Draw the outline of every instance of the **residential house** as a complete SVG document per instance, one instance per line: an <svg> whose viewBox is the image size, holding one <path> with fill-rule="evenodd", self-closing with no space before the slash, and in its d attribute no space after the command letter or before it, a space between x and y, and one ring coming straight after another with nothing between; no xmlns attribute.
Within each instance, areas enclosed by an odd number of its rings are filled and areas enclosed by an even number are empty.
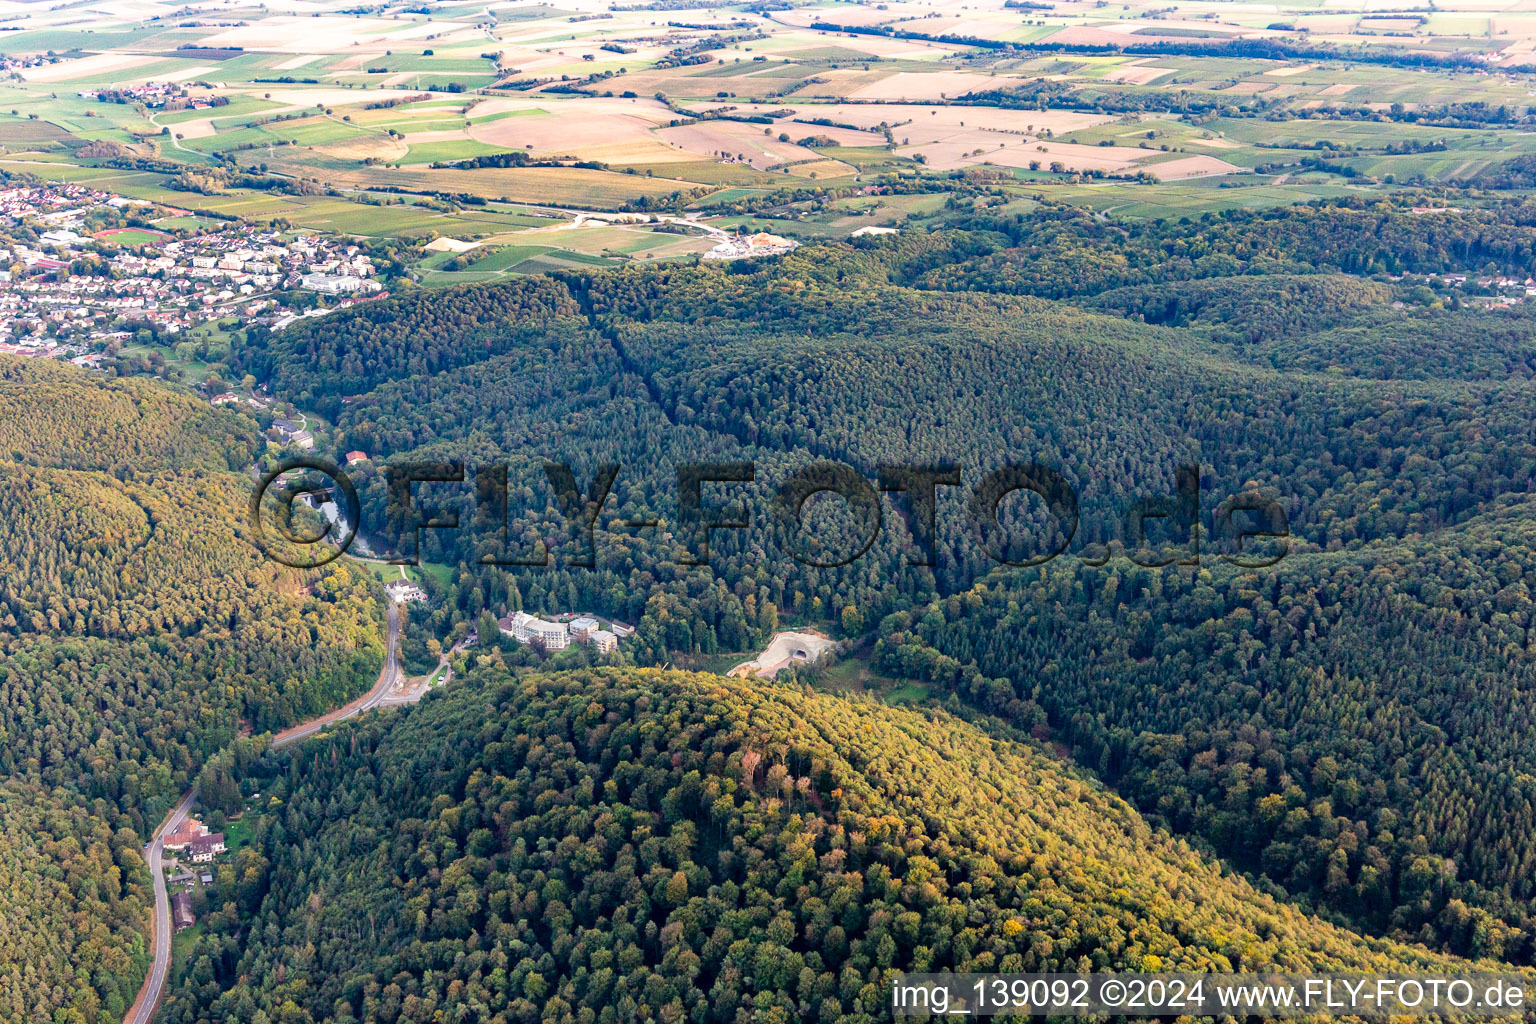
<svg viewBox="0 0 1536 1024"><path fill-rule="evenodd" d="M389 582L385 585L386 593L395 603L418 602L425 602L428 598L424 590L412 582L403 579Z"/></svg>
<svg viewBox="0 0 1536 1024"><path fill-rule="evenodd" d="M162 840L163 849L174 852L185 849L194 842L208 835L206 827L196 818L189 817L174 831L164 836Z"/></svg>
<svg viewBox="0 0 1536 1024"><path fill-rule="evenodd" d="M211 833L192 841L186 848L188 855L193 863L207 863L212 861L216 855L226 850L223 833Z"/></svg>

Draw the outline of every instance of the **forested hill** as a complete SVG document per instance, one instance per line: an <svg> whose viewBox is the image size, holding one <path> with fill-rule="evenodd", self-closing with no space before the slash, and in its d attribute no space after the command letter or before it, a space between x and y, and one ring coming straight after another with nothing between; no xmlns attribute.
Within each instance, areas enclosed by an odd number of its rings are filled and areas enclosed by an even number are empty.
<svg viewBox="0 0 1536 1024"><path fill-rule="evenodd" d="M614 668L512 678L484 657L479 671L407 712L347 725L310 744L253 759L242 768L269 805L251 846L225 872L239 898L214 915L192 954L191 976L165 1010L165 1021L549 1020L645 1021L866 1020L889 1013L888 976L900 970L1065 971L1100 969L1465 969L1465 963L1359 936L1299 914L1147 825L1124 803L1035 748L936 711L916 712L754 680Z"/></svg>
<svg viewBox="0 0 1536 1024"><path fill-rule="evenodd" d="M56 361L0 356L0 457L10 462L72 470L121 469L150 473L167 470L224 470L249 465L261 445L248 420L143 379L95 380L79 369Z"/></svg>
<svg viewBox="0 0 1536 1024"><path fill-rule="evenodd" d="M248 540L244 512L251 481L240 473L263 444L252 421L146 381L111 381L65 365L0 355L0 635L0 1021L72 1020L99 1024L120 1021L147 969L150 883L138 849L207 758L246 729L272 730L345 701L376 677L383 647L376 604L363 580L340 566L305 574L268 563Z"/></svg>
<svg viewBox="0 0 1536 1024"><path fill-rule="evenodd" d="M886 677L930 679L968 702L1059 739L1157 821L1206 843L1272 889L1369 933L1456 952L1536 962L1528 878L1532 852L1527 653L1536 639L1524 592L1530 536L1519 527L1536 487L1536 319L1526 303L1499 308L1478 278L1536 276L1536 205L1513 204L1452 214L1344 202L1183 222L1122 222L1049 207L1021 217L958 216L950 229L802 248L777 260L568 273L436 296L409 296L247 340L238 356L282 393L310 397L334 412L340 450L363 449L378 463L416 457L509 466L509 536L429 529L421 552L450 570L428 580L431 612L413 617L406 648L421 655L508 610L591 610L638 625L624 652L641 664L702 664L756 649L784 620L875 644ZM871 481L881 463L959 463L963 484L940 489L933 568L909 567L918 552L894 499L868 552L843 568L810 568L793 559L771 527L771 498L785 477L819 459L842 461ZM1027 460L1058 470L1078 493L1080 522L1060 565L1000 578L969 519L965 498L984 470ZM1188 556L1188 536L1144 536L1130 513L1172 493L1183 461L1198 461L1202 525L1233 495L1274 499L1289 519L1290 560L1255 574L1212 563L1141 571L1130 565ZM754 528L716 532L709 569L684 567L676 528L678 463L735 459L755 462L757 481L737 489ZM576 567L540 463L568 460L584 485L601 462L622 463L597 534L596 569ZM391 508L378 466L358 470L366 519L384 542L408 547L408 521ZM860 537L835 500L809 510L806 525L828 555L858 551ZM1002 510L1006 526L1046 550L1041 502L1018 501ZM475 522L468 494L427 486L420 504ZM536 552L544 541L551 565L511 571L481 563L487 554ZM399 380L373 369L410 364L428 368ZM1466 273L1466 289L1424 275ZM472 323L469 345L453 344L457 324ZM1476 816L1495 806L1512 829Z"/></svg>
<svg viewBox="0 0 1536 1024"><path fill-rule="evenodd" d="M1321 549L1426 533L1465 521L1502 496L1527 492L1536 476L1536 318L1524 311L1478 311L1386 273L1495 266L1520 274L1535 272L1536 228L1526 205L1451 217L1347 204L1215 217L1197 224L1118 224L1062 209L1023 218L970 218L967 228L801 249L781 259L726 265L637 267L398 297L246 340L235 356L285 395L335 413L339 452L360 448L379 462L414 457L510 467L513 532L502 552L554 542L551 568L510 574L479 566L490 550L466 529L425 531L425 557L458 567L437 636L488 608L586 606L641 625L647 656L662 664L670 651L747 650L782 614L837 618L851 605L863 621L967 587L993 566L968 527L963 493L985 470L1011 461L1038 460L1065 475L1081 501L1074 551L1109 542L1131 543L1125 511L1141 499L1171 494L1179 462L1199 459L1206 507L1251 490L1282 502L1295 537ZM965 485L942 489L935 571L905 570L916 552L894 512L865 556L842 570L809 570L790 559L765 529L776 484L817 458L846 462L871 479L881 462L959 463ZM757 528L717 533L710 573L680 570L675 468L683 462L752 459L758 483L740 490ZM597 570L570 570L542 460L570 461L584 485L603 461L622 464L598 537ZM380 474L360 471L366 522L387 543L410 547L405 518L391 512ZM851 525L831 518L820 534L829 555L859 550ZM469 499L420 490L471 523ZM1038 511L1021 504L1003 517L1039 527ZM641 532L621 524L651 519L660 527Z"/></svg>
<svg viewBox="0 0 1536 1024"><path fill-rule="evenodd" d="M1042 574L999 574L967 592L883 621L875 657L890 674L932 680L1017 723L1055 738L1148 813L1181 832L1200 835L1236 862L1360 925L1465 953L1531 963L1536 932L1530 909L1536 860L1536 753L1530 742L1536 711L1530 580L1536 571L1536 499L1508 500L1463 526L1410 542L1384 542L1345 552L1298 554L1265 574L1215 565L1188 581L1123 563L1095 569L1067 560Z"/></svg>

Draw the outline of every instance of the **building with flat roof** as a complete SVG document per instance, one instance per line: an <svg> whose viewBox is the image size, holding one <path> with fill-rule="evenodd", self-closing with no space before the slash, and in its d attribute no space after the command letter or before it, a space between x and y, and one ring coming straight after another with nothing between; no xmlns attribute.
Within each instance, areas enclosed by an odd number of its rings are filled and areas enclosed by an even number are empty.
<svg viewBox="0 0 1536 1024"><path fill-rule="evenodd" d="M499 621L501 631L526 645L536 645L547 651L567 648L570 642L570 632L566 624L551 622L535 617L520 611Z"/></svg>

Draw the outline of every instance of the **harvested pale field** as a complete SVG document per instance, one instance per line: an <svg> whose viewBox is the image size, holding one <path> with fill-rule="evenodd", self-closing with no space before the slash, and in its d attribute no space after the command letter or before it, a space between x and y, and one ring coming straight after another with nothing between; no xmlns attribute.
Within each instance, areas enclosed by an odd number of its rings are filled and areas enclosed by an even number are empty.
<svg viewBox="0 0 1536 1024"><path fill-rule="evenodd" d="M1359 86L1353 83L1336 83L1325 88L1318 95L1327 96L1335 96L1344 94L1350 92L1359 87Z"/></svg>
<svg viewBox="0 0 1536 1024"><path fill-rule="evenodd" d="M1031 160L1045 155L1036 153L1034 148L1047 142L1038 137L1048 129L1058 134L1111 121L1109 116L1067 111L1027 111L977 107L850 104L796 105L794 118L823 118L847 124L867 126L872 130L861 138L857 133L779 119L773 132L784 131L794 138L826 133L845 145L883 145L884 137L876 128L881 121L897 125L892 130L902 155L921 153L934 169L955 169L989 161L1023 168ZM1131 161L1104 156L1107 147L1076 147L1099 155L1082 166L1117 166ZM742 108L743 112L783 109L761 105ZM1063 159L1079 160L1069 146ZM1118 153L1136 153L1121 148Z"/></svg>
<svg viewBox="0 0 1536 1024"><path fill-rule="evenodd" d="M1154 67L1137 64L1123 66L1111 69L1100 76L1101 80L1111 82L1141 85L1147 84L1175 70L1171 68L1159 67Z"/></svg>
<svg viewBox="0 0 1536 1024"><path fill-rule="evenodd" d="M834 46L886 58L934 58L959 48L921 40L909 40L867 35L846 36L809 32L792 31L776 34L767 40L753 41L753 55L762 54L772 57L790 55L807 50ZM783 12L786 17L794 12Z"/></svg>
<svg viewBox="0 0 1536 1024"><path fill-rule="evenodd" d="M432 252L445 252L462 253L470 251L480 246L480 242L459 240L449 237L440 237L425 246L426 250Z"/></svg>
<svg viewBox="0 0 1536 1024"><path fill-rule="evenodd" d="M1038 161L1042 168L1049 168L1051 164L1058 163L1071 172L1097 169L1118 173L1135 170L1137 164L1151 157L1157 152L1121 147L1097 147L1037 140L1026 145L1014 145L961 161L953 166L973 166L984 163L1026 169L1031 162ZM933 158L929 158L929 165L934 166Z"/></svg>
<svg viewBox="0 0 1536 1024"><path fill-rule="evenodd" d="M349 140L323 145L317 148L317 152L334 158L361 161L372 159L390 162L402 159L408 154L409 146L405 141L385 135L379 135L373 137Z"/></svg>
<svg viewBox="0 0 1536 1024"><path fill-rule="evenodd" d="M720 159L722 155L740 160L760 170L780 164L817 158L815 151L795 144L777 141L777 132L767 136L756 126L734 122L714 121L661 129L654 134L687 152L694 158ZM809 126L804 126L806 135L814 134Z"/></svg>
<svg viewBox="0 0 1536 1024"><path fill-rule="evenodd" d="M973 17L968 14L964 16L929 18L923 19L921 31L929 35L986 38L996 38L1014 29L1018 23L1013 19L999 16L991 19Z"/></svg>
<svg viewBox="0 0 1536 1024"><path fill-rule="evenodd" d="M898 138L910 138L914 144L920 141L937 141L960 131L983 131L1014 134L1038 134L1047 130L1060 134L1113 120L1107 115L1061 110L1009 110L987 107L936 106L893 104L846 104L796 105L793 116L808 118L820 117L873 130L881 123L892 124L908 121L893 130ZM782 109L782 105L758 105L754 111Z"/></svg>
<svg viewBox="0 0 1536 1024"><path fill-rule="evenodd" d="M840 146L857 147L878 146L885 145L885 135L878 131L857 131L844 128L807 123L799 118L779 119L776 126L772 126L775 136L781 132L789 135L795 140L812 136L824 136L833 140Z"/></svg>
<svg viewBox="0 0 1536 1024"><path fill-rule="evenodd" d="M953 71L939 71L931 73L899 72L882 78L878 81L860 86L845 94L850 98L875 101L936 100L995 89L1004 89L1024 84L1026 80L1018 77L977 75Z"/></svg>
<svg viewBox="0 0 1536 1024"><path fill-rule="evenodd" d="M1163 181L1235 173L1239 173L1241 169L1214 156L1199 155L1182 158L1150 166L1145 169Z"/></svg>
<svg viewBox="0 0 1536 1024"><path fill-rule="evenodd" d="M325 170L326 183L339 187L358 188L393 186L423 192L458 192L490 199L505 198L513 202L592 209L611 208L639 196L663 197L690 185L669 179L577 168L407 168L372 167L353 170ZM281 167L294 173L314 173L302 164L294 163Z"/></svg>
<svg viewBox="0 0 1536 1024"><path fill-rule="evenodd" d="M1276 88L1272 83L1257 81L1244 81L1235 83L1222 91L1227 93L1250 94L1260 94L1267 93Z"/></svg>
<svg viewBox="0 0 1536 1024"><path fill-rule="evenodd" d="M1193 138L1188 140L1191 143L1209 148L1224 149L1230 149L1241 148L1241 144L1230 140L1219 138Z"/></svg>
<svg viewBox="0 0 1536 1024"><path fill-rule="evenodd" d="M1165 34L1171 29L1180 29L1192 32L1210 33L1213 38L1259 37L1276 34L1268 31L1249 30L1207 22L1147 21L1126 21L1094 26L1069 26L1047 37L1046 42L1079 45L1124 45L1130 42L1146 43L1162 41L1189 42L1191 37L1181 34Z"/></svg>
<svg viewBox="0 0 1536 1024"><path fill-rule="evenodd" d="M241 91L246 95L261 99L269 94L272 101L288 105L280 110L264 112L268 114L313 108L320 105L329 107L364 104L377 101L380 97L379 92L360 89L316 88L285 89L268 85L256 85ZM450 94L443 93L439 98L451 98Z"/></svg>
<svg viewBox="0 0 1536 1024"><path fill-rule="evenodd" d="M43 83L62 81L91 77L129 70L159 61L159 57L137 54L108 52L73 60L68 60L27 69L19 72L26 81Z"/></svg>
<svg viewBox="0 0 1536 1024"><path fill-rule="evenodd" d="M202 64L198 65L191 65L169 72L157 73L152 76L153 80L159 82L176 82L214 77L218 74L217 67L213 65Z"/></svg>
<svg viewBox="0 0 1536 1024"><path fill-rule="evenodd" d="M446 130L433 130L413 132L409 132L404 135L404 141L409 145L421 145L431 143L451 141L462 141L469 138L465 129L448 129Z"/></svg>
<svg viewBox="0 0 1536 1024"><path fill-rule="evenodd" d="M1536 16L1527 11L1515 14L1500 14L1490 18L1490 32L1496 36L1515 36L1529 47L1530 38L1536 31Z"/></svg>
<svg viewBox="0 0 1536 1024"><path fill-rule="evenodd" d="M814 21L843 25L866 27L882 25L893 21L899 16L891 11L867 7L836 8L816 6L804 10L780 12L783 16L775 19L785 24L808 26Z"/></svg>
<svg viewBox="0 0 1536 1024"><path fill-rule="evenodd" d="M1338 33L1346 36L1353 31L1357 18L1351 14L1329 14L1315 15L1305 14L1295 20L1298 28L1305 27L1310 33Z"/></svg>
<svg viewBox="0 0 1536 1024"><path fill-rule="evenodd" d="M676 116L652 99L630 101L605 98L573 102L545 99L541 113L483 121L479 119L504 110L533 108L530 102L491 100L476 107L470 117L475 123L466 130L470 138L483 143L509 149L520 149L534 156L568 155L615 164L670 162L697 159L694 155L657 137L652 130Z"/></svg>
<svg viewBox="0 0 1536 1024"><path fill-rule="evenodd" d="M1266 76L1275 77L1290 77L1301 74L1309 70L1315 69L1318 66L1310 64L1303 64L1301 65L1293 65L1280 68L1270 69L1263 72Z"/></svg>
<svg viewBox="0 0 1536 1024"><path fill-rule="evenodd" d="M389 19L334 16L308 17L274 16L246 25L226 28L202 39L200 44L211 47L235 47L250 50L300 54L313 52L315 40L324 40L327 49L336 52L387 36L397 43L416 36L429 35L443 30L442 26L426 22L401 27L401 22Z"/></svg>
<svg viewBox="0 0 1536 1024"><path fill-rule="evenodd" d="M521 99L494 97L482 101L474 105L468 116L475 118L483 118L510 111L535 110L543 110L548 108L539 103L528 99ZM649 99L644 102L654 105L658 109L665 110L659 103ZM406 113L415 113L414 110Z"/></svg>
<svg viewBox="0 0 1536 1024"><path fill-rule="evenodd" d="M824 159L785 168L790 176L809 179L814 178L822 179L852 176L858 173L855 167L835 159Z"/></svg>
<svg viewBox="0 0 1536 1024"><path fill-rule="evenodd" d="M215 129L211 117L176 123L171 130L182 139L189 140L209 137L215 135Z"/></svg>
<svg viewBox="0 0 1536 1024"><path fill-rule="evenodd" d="M311 63L322 59L321 55L309 53L293 57L274 65L274 71L290 71L299 69Z"/></svg>

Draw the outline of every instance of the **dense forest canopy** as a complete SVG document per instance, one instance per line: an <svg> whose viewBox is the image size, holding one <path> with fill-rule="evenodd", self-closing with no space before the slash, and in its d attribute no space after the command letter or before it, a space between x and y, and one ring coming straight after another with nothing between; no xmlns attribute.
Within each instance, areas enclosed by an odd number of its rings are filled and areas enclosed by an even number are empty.
<svg viewBox="0 0 1536 1024"><path fill-rule="evenodd" d="M536 1021L865 1021L889 1015L888 979L897 971L1239 970L1243 969L1434 970L1455 962L1395 943L1369 941L1299 913L1149 826L1121 800L1003 728L791 687L705 675L607 669L512 678L489 656L468 680L405 714L345 727L304 748L251 758L244 775L271 805L254 844L225 869L233 896L198 940L187 982L166 1010L167 1021Z"/></svg>
<svg viewBox="0 0 1536 1024"><path fill-rule="evenodd" d="M376 675L382 655L378 605L359 575L339 565L305 575L265 561L250 542L242 512L251 484L238 474L262 447L253 422L143 380L105 380L56 363L0 355L0 564L0 880L9 949L0 976L0 1021L48 1020L65 1007L90 1023L120 1020L147 968L150 884L139 846L208 758L245 730L269 731L327 709L357 693Z"/></svg>
<svg viewBox="0 0 1536 1024"><path fill-rule="evenodd" d="M458 512L460 528L419 530L426 602L405 616L404 665L419 674L477 629L446 692L274 753L261 735L342 704L377 675L383 653L377 583L351 561L300 571L261 557L243 513L255 474L275 461L254 420L155 384L0 358L0 736L0 870L14 952L0 972L0 1022L78 1011L91 1024L120 1017L145 967L148 881L138 846L194 779L208 810L247 817L248 841L219 868L166 1012L169 1021L601 1020L865 1019L889 970L1451 965L1480 960L1536 965L1530 593L1536 439L1536 319L1480 282L1536 275L1536 205L1508 201L1452 213L1343 201L1190 220L1125 222L1047 205L1017 217L954 211L943 230L806 247L772 260L575 270L439 292L413 291L235 340L234 368L325 423L323 456L367 452L354 474L370 543L412 552L422 514ZM947 709L900 710L807 688L613 666L563 671L597 657L584 647L547 658L502 636L494 620L514 610L598 613L637 626L608 663L723 667L747 658L784 624L826 630L881 679L926 683ZM843 465L871 486L890 465L956 465L961 483L938 486L931 566L898 492L881 498L881 529L861 557L830 569L797 560L774 518L774 495L791 475L819 461ZM986 551L967 502L983 473L1023 461L1051 468L1077 496L1079 519L1062 558L1033 569L1005 569ZM708 491L710 507L752 523L714 533L709 565L689 566L677 468L730 461L752 464L753 478ZM1257 571L1224 563L1215 516L1228 500L1259 500L1284 513L1287 557ZM568 463L578 490L618 466L594 532L595 567L562 514L547 462ZM861 525L836 498L803 510L813 555L860 549ZM999 505L1000 526L1024 547L1069 532L1023 495ZM465 465L466 484L421 484L406 510L388 472L411 462ZM475 496L474 469L505 470L505 516L486 517ZM1183 486L1199 504L1196 520L1143 521Z"/></svg>
<svg viewBox="0 0 1536 1024"><path fill-rule="evenodd" d="M461 636L489 611L594 609L640 626L630 652L641 664L751 650L784 621L816 623L881 642L872 654L890 675L934 681L980 708L1057 736L1158 821L1203 841L1272 887L1356 927L1464 954L1534 960L1522 841L1498 825L1475 826L1471 808L1497 803L1518 821L1529 813L1521 656L1527 642L1518 563L1489 564L1485 552L1527 543L1516 531L1536 474L1536 337L1524 307L1492 308L1433 275L1524 278L1536 272L1536 207L1518 201L1438 214L1380 202L1344 201L1186 220L1122 222L1052 206L1015 216L957 214L947 230L803 248L777 260L571 273L385 302L271 335L255 333L236 358L283 393L334 412L339 446L373 454L360 479L365 520L383 543L409 549L415 525L389 498L380 464L417 459L508 466L510 533L424 530L421 556L453 567L408 636L408 651ZM801 565L770 527L774 488L814 460L843 462L872 482L882 464L957 463L963 485L939 490L934 567L909 568L917 548L898 501L887 498L882 531L861 559L832 570ZM998 574L969 520L964 497L984 471L1019 460L1049 465L1073 486L1082 516L1066 557L1040 573ZM684 566L675 467L736 459L756 464L756 480L717 498L742 503L755 528L716 533L708 569ZM1290 560L1257 576L1213 560L1213 513L1240 494L1275 502L1288 521ZM597 568L579 568L542 469L545 459L568 462L583 484L606 462L622 467L597 527ZM1135 569L1193 551L1192 537L1149 533L1133 512L1174 493L1181 464L1198 464L1202 568ZM835 500L809 509L805 522L829 553L859 546L856 526ZM418 502L476 521L469 489L426 485ZM1004 526L1039 538L1048 524L1040 503L1004 506ZM482 564L506 549L551 553L547 567L512 569ZM1400 589L1433 555L1432 594ZM1104 710L1083 713L1085 694L1103 692ZM387 380L403 358L421 371ZM1133 695L1168 689L1146 710ZM1353 699L1317 701L1336 684Z"/></svg>
<svg viewBox="0 0 1536 1024"><path fill-rule="evenodd" d="M1174 491L1179 464L1200 463L1204 508L1253 492L1282 504L1300 549L1347 547L1461 524L1503 494L1524 492L1533 474L1529 316L1459 307L1385 275L1496 266L1528 274L1536 232L1522 203L1450 217L1362 203L1210 217L1200 222L1121 224L1062 209L1013 218L961 218L965 229L804 249L774 262L560 275L379 302L270 336L257 332L237 358L297 402L312 399L336 415L338 448L368 451L378 463L421 459L508 467L511 534L505 541L469 529L424 531L423 556L458 567L439 634L488 608L593 606L632 622L664 609L673 633L644 632L658 664L672 648L745 650L763 634L764 609L835 617L852 604L866 620L968 586L992 567L966 519L962 496L984 471L1012 461L1037 461L1064 475L1081 501L1073 552L1141 544L1126 510ZM935 571L905 571L913 546L897 508L866 555L844 569L811 571L788 557L767 528L773 488L813 459L845 462L872 480L882 463L957 463L964 486L941 490ZM681 567L676 467L687 462L754 461L756 484L731 492L750 506L755 530L717 533L709 574ZM622 466L599 526L597 570L567 571L570 551L541 463L569 462L584 485L604 462ZM366 524L387 544L409 551L416 531L374 468L361 479ZM829 552L857 549L854 525L831 509L808 514ZM422 487L420 508L445 507L474 523L468 488ZM508 550L535 553L550 549L550 568L510 574L480 566ZM1002 509L1008 525L1042 527L1041 508L1021 501ZM401 358L421 359L424 372L384 381Z"/></svg>

